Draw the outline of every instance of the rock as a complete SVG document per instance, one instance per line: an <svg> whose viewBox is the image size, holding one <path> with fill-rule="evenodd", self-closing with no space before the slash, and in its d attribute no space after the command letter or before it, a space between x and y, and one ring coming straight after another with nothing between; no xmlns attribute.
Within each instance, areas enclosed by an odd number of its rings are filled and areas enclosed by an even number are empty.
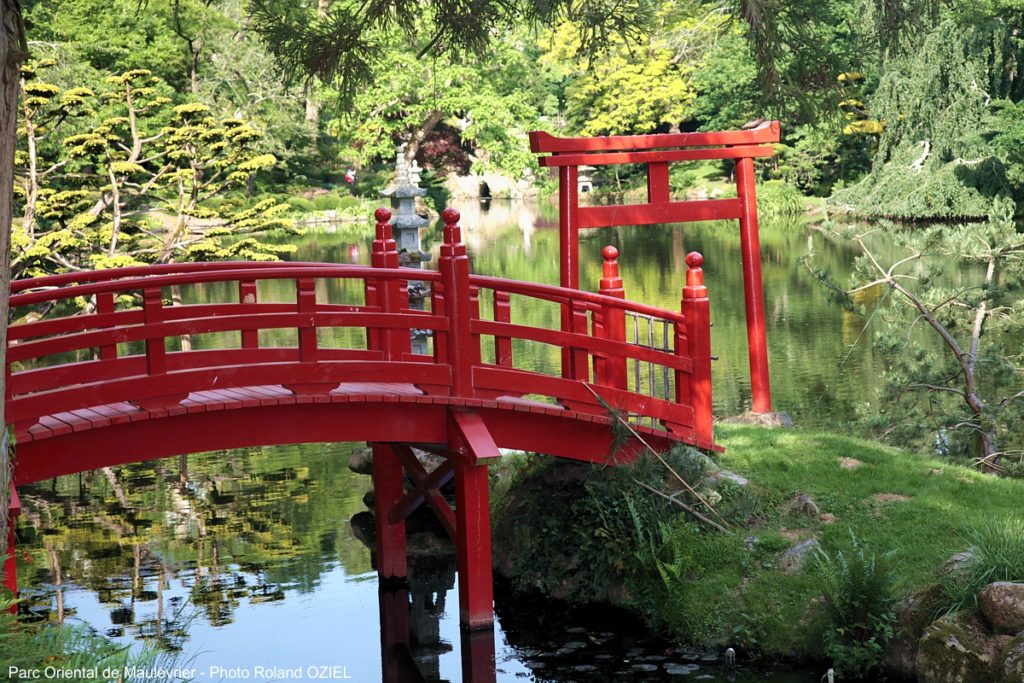
<svg viewBox="0 0 1024 683"><path fill-rule="evenodd" d="M417 460L428 474L432 473L434 470L445 462L445 458L417 448L412 448L413 452Z"/></svg>
<svg viewBox="0 0 1024 683"><path fill-rule="evenodd" d="M1024 583L996 582L987 585L978 595L978 603L980 610L987 620L995 633L1014 635L1024 630Z"/></svg>
<svg viewBox="0 0 1024 683"><path fill-rule="evenodd" d="M1001 676L1000 683L1019 683L1024 682L1024 636L1019 636L1010 643L1004 654L1004 658L1000 672Z"/></svg>
<svg viewBox="0 0 1024 683"><path fill-rule="evenodd" d="M718 470L708 475L704 480L706 484L713 487L718 485L725 481L729 481L739 486L744 487L749 486L749 480L739 474L726 470Z"/></svg>
<svg viewBox="0 0 1024 683"><path fill-rule="evenodd" d="M895 615L894 629L895 635L886 645L883 655L883 663L886 668L897 672L909 678L915 676L918 644L925 631L933 620L936 602L943 596L942 586L935 584L896 604L894 609Z"/></svg>
<svg viewBox="0 0 1024 683"><path fill-rule="evenodd" d="M953 555L940 567L940 572L946 575L957 575L962 573L967 566L974 558L975 548L972 546L961 552Z"/></svg>
<svg viewBox="0 0 1024 683"><path fill-rule="evenodd" d="M363 511L356 514L351 518L350 523L354 537L371 550L375 550L375 535L374 518L371 512Z"/></svg>
<svg viewBox="0 0 1024 683"><path fill-rule="evenodd" d="M690 456L695 464L699 462L706 477L711 474L719 471L721 468L713 459L698 451L690 450Z"/></svg>
<svg viewBox="0 0 1024 683"><path fill-rule="evenodd" d="M448 175L444 185L452 198L505 198L518 199L536 195L536 189L527 178L515 179L510 177L492 173L492 174L458 176L453 174ZM480 225L466 220L465 213L463 218L465 225Z"/></svg>
<svg viewBox="0 0 1024 683"><path fill-rule="evenodd" d="M786 511L792 512L812 518L819 518L821 513L817 504L809 494L803 493L799 493L785 505Z"/></svg>
<svg viewBox="0 0 1024 683"><path fill-rule="evenodd" d="M789 575L793 575L803 570L806 565L811 554L820 548L819 542L813 538L799 543L785 551L778 559L778 565L784 574Z"/></svg>
<svg viewBox="0 0 1024 683"><path fill-rule="evenodd" d="M989 636L981 619L966 612L961 612L951 618L945 617L932 623L926 630L918 645L916 664L918 680L922 683L990 683L996 680L1002 660L1002 652L1009 644L1012 639L1006 636Z"/></svg>
<svg viewBox="0 0 1024 683"><path fill-rule="evenodd" d="M362 501L366 507L370 510L374 510L374 490L371 488L365 492L362 498Z"/></svg>
<svg viewBox="0 0 1024 683"><path fill-rule="evenodd" d="M348 468L357 474L372 475L372 449L366 446L362 446L353 449L350 455L348 463Z"/></svg>
<svg viewBox="0 0 1024 683"><path fill-rule="evenodd" d="M756 413L751 411L747 411L739 415L725 418L720 421L729 424L742 424L758 426L769 428L793 428L793 423L792 418L785 412Z"/></svg>

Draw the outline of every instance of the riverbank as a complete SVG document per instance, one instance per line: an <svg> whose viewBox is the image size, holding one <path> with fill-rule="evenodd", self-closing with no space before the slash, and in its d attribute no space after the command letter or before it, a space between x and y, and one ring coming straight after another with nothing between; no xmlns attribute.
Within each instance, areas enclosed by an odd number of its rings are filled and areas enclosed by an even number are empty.
<svg viewBox="0 0 1024 683"><path fill-rule="evenodd" d="M715 434L726 451L709 463L685 454L675 454L668 461L717 511L710 513L656 461L631 468L600 469L526 458L502 466L495 489L496 568L523 588L537 588L569 600L613 602L641 614L650 625L680 641L703 647L733 647L752 656L832 661L851 670L865 670L886 656L889 668L909 674L917 654L916 642L935 616L962 606L961 620L974 611L974 596L955 575L941 569L950 557L976 543L978 534L1019 519L1019 501L1024 499L1023 482L991 478L966 468L857 439L822 432L719 425ZM689 503L729 530L722 533L639 487L638 482L651 484ZM835 607L845 602L860 603L863 613L846 612L856 623L838 623ZM923 590L930 596L926 602L900 603ZM839 577L831 586L823 577L831 567Z"/></svg>

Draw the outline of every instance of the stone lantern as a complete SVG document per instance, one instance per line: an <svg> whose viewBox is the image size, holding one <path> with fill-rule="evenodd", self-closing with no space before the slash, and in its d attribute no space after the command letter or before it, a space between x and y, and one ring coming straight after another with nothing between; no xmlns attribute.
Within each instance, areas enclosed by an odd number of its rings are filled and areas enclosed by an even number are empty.
<svg viewBox="0 0 1024 683"><path fill-rule="evenodd" d="M424 197L428 191L420 186L420 169L414 160L410 163L406 160L404 143L396 148L395 177L393 184L380 193L382 197L389 198L393 209L391 223L401 266L420 268L422 263L430 260L431 254L422 251L419 230L429 224L429 220L419 215L415 207L417 197ZM423 310L425 297L429 296L429 288L426 283L409 281L408 292L411 309ZM426 331L414 330L412 338L412 353L423 354L427 352Z"/></svg>

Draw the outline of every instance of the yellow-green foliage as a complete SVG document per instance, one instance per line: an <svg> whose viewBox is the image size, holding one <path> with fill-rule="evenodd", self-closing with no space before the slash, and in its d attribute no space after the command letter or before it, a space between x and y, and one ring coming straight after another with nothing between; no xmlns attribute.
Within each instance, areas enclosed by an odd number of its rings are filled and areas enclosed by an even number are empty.
<svg viewBox="0 0 1024 683"><path fill-rule="evenodd" d="M258 173L274 168L278 158L255 148L263 136L256 127L236 117L218 121L203 102L186 102L170 108L167 86L146 69L133 69L106 77L96 90L82 86L64 91L42 80L49 65L42 60L25 66L22 137L33 136L17 156L19 178L15 188L18 201L25 203L26 224L15 226L12 238L14 271L18 276L39 275L72 267L109 268L172 258L249 258L274 261L289 248L264 243L252 235L261 231L292 228L282 215L288 208L272 199L255 202L234 200L209 203L209 199L248 185ZM71 114L86 117L71 133L40 150L47 122L59 126ZM145 219L148 208L162 205L172 220ZM98 101L102 112L98 114L88 107ZM192 227L199 221L213 229Z"/></svg>
<svg viewBox="0 0 1024 683"><path fill-rule="evenodd" d="M697 95L691 78L692 68L678 59L676 53L666 45L651 44L644 46L631 45L621 38L614 40L608 50L593 58L578 55L576 47L580 41L580 26L567 20L553 29L547 39L551 47L542 60L550 67L574 75L566 90L567 117L572 132L585 135L611 135L649 132L663 124L673 126L688 118ZM667 4L662 11L667 14L671 8Z"/></svg>

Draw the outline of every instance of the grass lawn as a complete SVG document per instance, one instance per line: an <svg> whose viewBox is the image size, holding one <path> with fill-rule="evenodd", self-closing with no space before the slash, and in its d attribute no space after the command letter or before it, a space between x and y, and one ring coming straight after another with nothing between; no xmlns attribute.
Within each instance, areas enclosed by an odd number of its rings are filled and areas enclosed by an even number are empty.
<svg viewBox="0 0 1024 683"><path fill-rule="evenodd" d="M618 476L615 487L594 483L614 468L586 473L573 494L546 458L512 476L532 479L520 495L531 499L503 518L502 502L496 504L497 539L510 520L515 527L516 563L530 584L548 590L559 586L559 572L564 572L563 586L587 585L585 577L604 568L607 583L621 578L623 602L645 615L654 626L682 641L709 646L730 645L769 655L824 656L823 634L830 622L814 572L813 553L803 567L784 571L783 555L802 541L813 539L829 554L852 552L853 538L871 554L890 557L893 597L904 598L938 581L938 568L954 554L968 548L972 530L1021 516L1024 481L994 478L957 465L854 438L822 432L718 424L715 437L727 450L714 458L719 465L750 480L747 487L725 486L719 510L739 510L729 533L720 533L676 515L637 535L631 521L614 520L621 498L636 497L631 476ZM559 564L550 562L551 547L558 547ZM577 589L576 598L593 599L591 595ZM510 492L522 486L522 479L506 487Z"/></svg>

